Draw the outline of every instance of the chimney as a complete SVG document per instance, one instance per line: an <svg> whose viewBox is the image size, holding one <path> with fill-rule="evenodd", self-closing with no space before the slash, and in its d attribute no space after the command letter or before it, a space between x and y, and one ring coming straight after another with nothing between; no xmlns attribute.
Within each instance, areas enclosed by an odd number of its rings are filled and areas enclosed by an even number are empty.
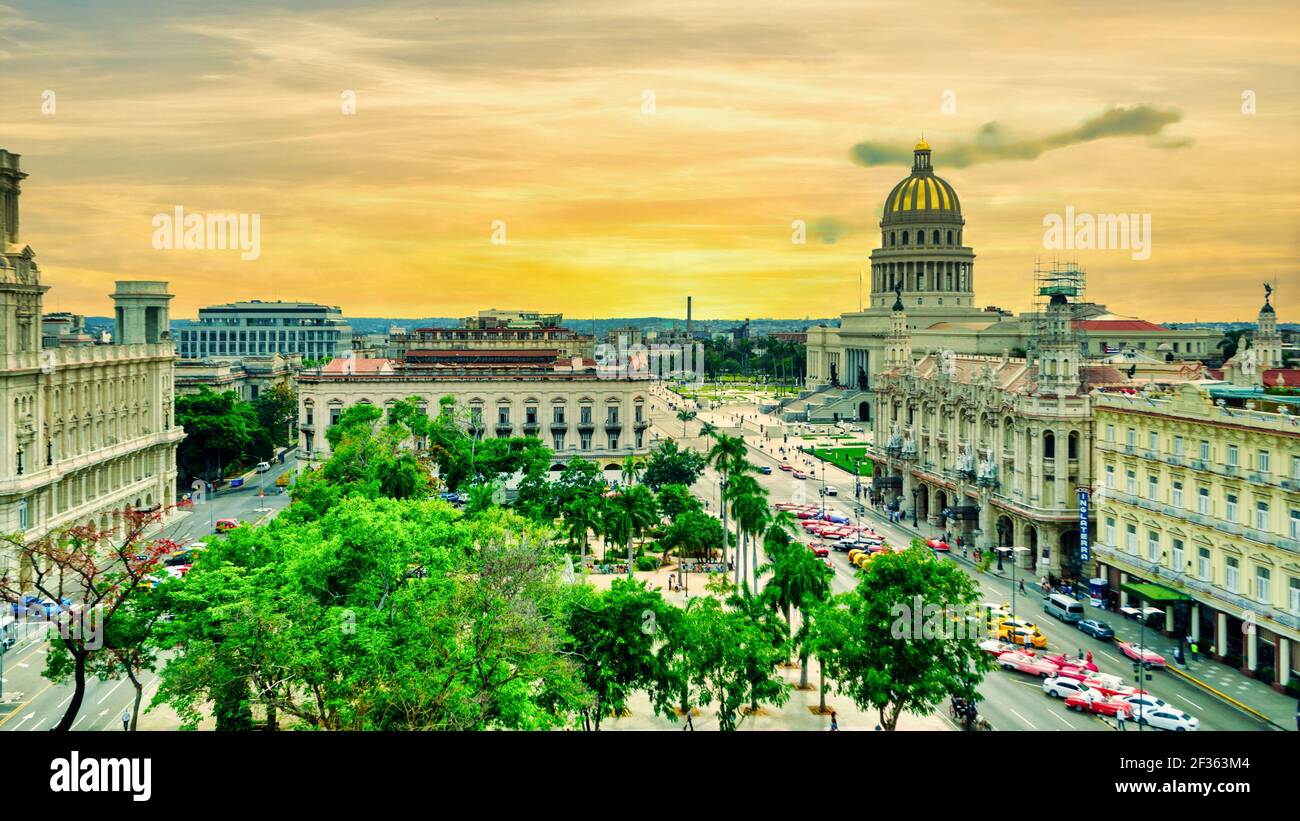
<svg viewBox="0 0 1300 821"><path fill-rule="evenodd" d="M687 300L686 323L686 330L688 337L692 336L692 297L688 295Z"/></svg>

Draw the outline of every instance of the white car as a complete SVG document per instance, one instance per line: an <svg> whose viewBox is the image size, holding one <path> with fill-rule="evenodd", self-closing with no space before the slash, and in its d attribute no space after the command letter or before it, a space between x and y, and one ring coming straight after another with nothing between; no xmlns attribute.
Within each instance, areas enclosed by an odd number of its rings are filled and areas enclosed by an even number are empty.
<svg viewBox="0 0 1300 821"><path fill-rule="evenodd" d="M1157 708L1141 707L1133 705L1133 714L1139 723L1160 729L1178 731L1195 731L1199 729L1199 721L1191 715L1169 705ZM1131 699L1129 703L1134 704Z"/></svg>
<svg viewBox="0 0 1300 821"><path fill-rule="evenodd" d="M271 469L270 463L263 461L258 463L255 470L259 473L269 472Z"/></svg>
<svg viewBox="0 0 1300 821"><path fill-rule="evenodd" d="M1051 676L1042 681L1042 690L1049 696L1057 698L1064 698L1074 695L1083 695L1087 693L1092 693L1094 698L1099 701L1106 698L1101 692L1089 687L1084 683L1074 679L1057 676Z"/></svg>
<svg viewBox="0 0 1300 821"><path fill-rule="evenodd" d="M838 496L838 492L837 488L833 486L827 485L823 490L824 495L829 496Z"/></svg>

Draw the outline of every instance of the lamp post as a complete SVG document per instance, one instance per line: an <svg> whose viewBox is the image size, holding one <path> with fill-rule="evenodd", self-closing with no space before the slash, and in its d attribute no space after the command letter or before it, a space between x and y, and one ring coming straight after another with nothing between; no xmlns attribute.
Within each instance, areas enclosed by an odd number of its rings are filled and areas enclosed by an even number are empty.
<svg viewBox="0 0 1300 821"><path fill-rule="evenodd" d="M917 515L917 507L920 489L914 487L912 491L913 504L912 508L913 516L913 528L918 529L919 527Z"/></svg>

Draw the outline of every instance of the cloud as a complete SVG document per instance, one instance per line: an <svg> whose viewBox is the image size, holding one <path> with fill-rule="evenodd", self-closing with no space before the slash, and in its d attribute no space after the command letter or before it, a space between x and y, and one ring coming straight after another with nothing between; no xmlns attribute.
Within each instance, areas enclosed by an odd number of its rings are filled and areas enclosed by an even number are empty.
<svg viewBox="0 0 1300 821"><path fill-rule="evenodd" d="M851 232L851 226L833 217L821 217L810 224L811 232L824 244L836 244L839 239Z"/></svg>
<svg viewBox="0 0 1300 821"><path fill-rule="evenodd" d="M1086 120L1074 128L1035 138L1015 138L1008 135L998 122L989 122L980 127L973 140L943 147L942 154L944 166L961 168L988 162L1035 159L1045 152L1109 137L1138 136L1154 137L1153 147L1166 150L1181 148L1191 144L1191 139L1169 137L1160 133L1168 126L1182 120L1182 113L1170 110L1162 110L1143 104L1130 107L1116 106ZM851 155L854 162L867 167L908 163L912 152L898 145L867 141L852 146Z"/></svg>

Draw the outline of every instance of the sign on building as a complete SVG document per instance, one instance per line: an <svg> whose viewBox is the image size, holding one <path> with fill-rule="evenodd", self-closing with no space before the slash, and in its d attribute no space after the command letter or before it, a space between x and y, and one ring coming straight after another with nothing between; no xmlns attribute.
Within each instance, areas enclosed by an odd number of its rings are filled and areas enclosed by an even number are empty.
<svg viewBox="0 0 1300 821"><path fill-rule="evenodd" d="M1086 563L1089 559L1089 491L1085 489L1078 489L1079 528L1080 550L1080 561Z"/></svg>

